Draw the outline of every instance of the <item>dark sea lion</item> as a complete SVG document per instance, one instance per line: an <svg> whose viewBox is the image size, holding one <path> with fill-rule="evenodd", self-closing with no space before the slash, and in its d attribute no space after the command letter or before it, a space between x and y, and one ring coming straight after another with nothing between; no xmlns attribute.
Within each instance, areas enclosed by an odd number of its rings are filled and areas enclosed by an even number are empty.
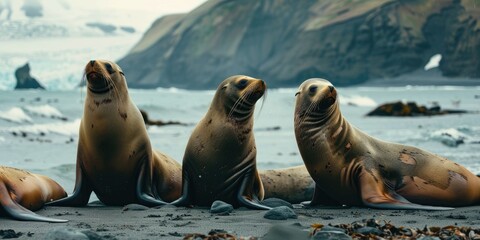
<svg viewBox="0 0 480 240"><path fill-rule="evenodd" d="M306 201L311 200L314 192L315 184L305 166L303 165L288 168L269 170L261 171L259 172L264 188L265 193L264 198L279 198L292 203L300 203Z"/></svg>
<svg viewBox="0 0 480 240"><path fill-rule="evenodd" d="M31 173L23 170L8 167L0 166L0 214L10 217L17 220L30 221L38 221L59 223L68 221L66 220L55 219L38 215L32 212L40 209L48 202L66 197L67 195L63 188L53 180L45 176Z"/></svg>
<svg viewBox="0 0 480 240"><path fill-rule="evenodd" d="M85 70L88 91L85 101L84 113L81 121L77 154L76 180L73 194L66 198L50 203L51 205L70 206L83 206L87 204L92 191L96 194L101 202L108 205L121 205L136 203L148 206L155 206L165 204L178 198L181 193L181 167L176 161L162 153L153 151L141 113L129 97L127 83L121 68L113 62L100 60L92 60L86 65Z"/></svg>
<svg viewBox="0 0 480 240"><path fill-rule="evenodd" d="M462 166L447 159L418 148L379 140L368 135L348 123L341 114L337 97L337 91L331 83L323 79L309 79L300 86L297 94L294 123L296 139L301 155L310 174L316 183L315 194L310 204L363 206L388 209L410 209L441 210L452 209L447 207L466 206L480 203L480 179Z"/></svg>
<svg viewBox="0 0 480 240"><path fill-rule="evenodd" d="M236 75L228 78L221 83L218 88L207 113L195 128L188 142L183 160L183 196L172 204L181 206L188 205L209 206L217 199L231 204L235 207L243 206L256 209L269 209L269 207L259 204L264 195L264 189L256 167L256 149L254 137L252 130L253 126L253 116L255 104L263 95L266 89L266 85L262 80L240 75Z"/></svg>

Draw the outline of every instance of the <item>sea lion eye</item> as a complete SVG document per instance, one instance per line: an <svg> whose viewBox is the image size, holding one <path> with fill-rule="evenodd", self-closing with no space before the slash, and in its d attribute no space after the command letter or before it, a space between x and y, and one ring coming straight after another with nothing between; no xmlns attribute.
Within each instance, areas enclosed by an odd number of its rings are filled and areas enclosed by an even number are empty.
<svg viewBox="0 0 480 240"><path fill-rule="evenodd" d="M317 86L312 86L309 88L309 92L311 93L315 93L318 88Z"/></svg>
<svg viewBox="0 0 480 240"><path fill-rule="evenodd" d="M103 64L105 65L105 67L109 74L113 74L115 71L113 69L112 65L108 63Z"/></svg>
<svg viewBox="0 0 480 240"><path fill-rule="evenodd" d="M245 88L247 86L248 80L244 79L240 80L237 84L237 87L241 89Z"/></svg>
<svg viewBox="0 0 480 240"><path fill-rule="evenodd" d="M298 92L294 94L296 95L294 96L298 96L300 93L300 92Z"/></svg>

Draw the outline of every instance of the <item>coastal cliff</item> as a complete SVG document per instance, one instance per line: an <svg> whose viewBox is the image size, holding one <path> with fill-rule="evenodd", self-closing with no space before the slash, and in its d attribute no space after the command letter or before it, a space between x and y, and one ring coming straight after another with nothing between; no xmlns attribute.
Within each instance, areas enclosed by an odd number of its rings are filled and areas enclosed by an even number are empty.
<svg viewBox="0 0 480 240"><path fill-rule="evenodd" d="M320 1L301 0L295 1L273 0L256 1L210 0L189 13L165 16L157 20L127 56L119 61L129 81L129 86L137 88L168 87L203 89L215 87L222 79L235 74L244 74L264 79L270 87L294 87L309 77L321 77L329 79L337 86L343 86L365 83L373 79L385 79L381 81L422 70L432 56L438 54L442 56L438 69L444 77L480 78L480 8L471 0L449 0L427 1L414 0L398 1L387 0L361 1L334 0Z"/></svg>

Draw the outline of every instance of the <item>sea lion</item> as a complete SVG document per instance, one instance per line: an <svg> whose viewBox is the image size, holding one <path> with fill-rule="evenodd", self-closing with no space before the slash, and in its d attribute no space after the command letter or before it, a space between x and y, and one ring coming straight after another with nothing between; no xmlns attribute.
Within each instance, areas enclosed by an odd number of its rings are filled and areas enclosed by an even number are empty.
<svg viewBox="0 0 480 240"><path fill-rule="evenodd" d="M43 207L45 203L55 200L63 198L67 195L63 188L53 180L45 176L31 173L23 170L9 167L0 166L0 214L10 217L17 220L51 222L58 223L67 222L67 220L63 220L46 217L38 215L32 212L38 210Z"/></svg>
<svg viewBox="0 0 480 240"><path fill-rule="evenodd" d="M102 60L93 60L88 62L85 68L88 89L85 101L84 111L79 130L79 142L77 152L76 181L73 194L66 198L48 204L50 205L69 206L83 206L87 204L92 191L97 195L100 201L107 205L114 205L119 206L131 203L136 203L148 206L163 205L178 198L181 193L181 167L176 161L164 154L152 150L151 145L141 113L129 96L126 79L120 67L113 62Z"/></svg>
<svg viewBox="0 0 480 240"><path fill-rule="evenodd" d="M300 203L312 199L315 186L315 183L304 165L287 168L270 170L259 171L260 176L263 184L265 193L263 198L279 198L292 203Z"/></svg>
<svg viewBox="0 0 480 240"><path fill-rule="evenodd" d="M179 206L191 205L204 206L209 206L217 199L231 204L235 207L243 206L256 209L271 209L259 203L264 197L264 189L256 167L256 150L254 136L252 131L254 107L258 99L262 97L266 89L266 84L261 80L241 75L236 75L225 79L219 86L208 111L195 128L188 142L183 159L183 186L182 197L171 204Z"/></svg>
<svg viewBox="0 0 480 240"><path fill-rule="evenodd" d="M310 174L316 183L314 196L310 204L367 206L368 207L388 209L407 209L446 210L450 207L473 205L480 203L480 179L462 166L447 159L417 148L383 141L372 137L349 124L340 112L336 89L329 81L322 79L309 79L300 86L296 96L295 118L294 123L296 139L301 155Z"/></svg>

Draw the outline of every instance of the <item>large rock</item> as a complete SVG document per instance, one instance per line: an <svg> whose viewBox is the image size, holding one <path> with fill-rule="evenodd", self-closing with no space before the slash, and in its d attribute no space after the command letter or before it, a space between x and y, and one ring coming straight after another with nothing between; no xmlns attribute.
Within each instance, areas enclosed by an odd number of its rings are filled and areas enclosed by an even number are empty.
<svg viewBox="0 0 480 240"><path fill-rule="evenodd" d="M28 63L25 64L25 65L15 70L15 75L17 82L15 88L16 89L45 89L37 80L30 75L30 68Z"/></svg>
<svg viewBox="0 0 480 240"><path fill-rule="evenodd" d="M418 105L414 102L409 102L405 103L401 101L396 102L386 103L379 106L367 114L367 116L386 116L405 117L426 116L430 116L450 114L459 114L468 113L468 111L464 110L457 109L453 110L447 109L441 109L439 105L429 108L422 105Z"/></svg>
<svg viewBox="0 0 480 240"><path fill-rule="evenodd" d="M385 79L421 70L433 55L441 53L442 57L439 68L442 73L449 76L480 77L480 8L473 6L474 2L470 0L437 0L433 5L431 1L395 1L391 0L363 1L334 0L318 1L303 0L293 1L266 0L262 1L252 0L239 1L227 0L210 0L189 13L162 17L153 24L151 28L127 56L119 61L128 79L130 87L145 88L155 87L214 88L225 77L236 74L245 74L264 79L271 87L296 86L309 77L324 77L339 86L366 82L371 79Z"/></svg>

